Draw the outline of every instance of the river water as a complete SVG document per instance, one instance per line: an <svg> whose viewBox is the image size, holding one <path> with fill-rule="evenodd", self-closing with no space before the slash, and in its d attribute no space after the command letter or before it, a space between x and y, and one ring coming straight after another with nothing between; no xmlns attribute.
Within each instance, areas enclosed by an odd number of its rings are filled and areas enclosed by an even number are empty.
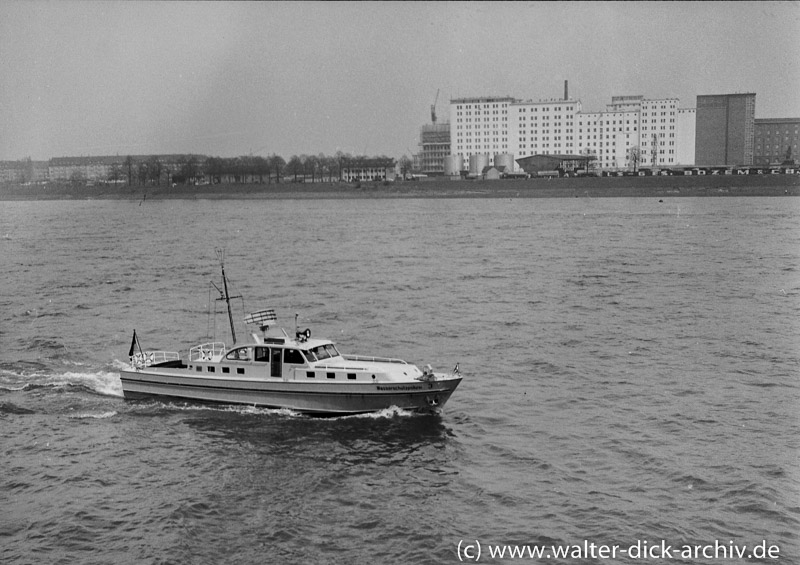
<svg viewBox="0 0 800 565"><path fill-rule="evenodd" d="M632 550L611 559L581 554L544 563L800 563L800 200L793 198L488 199L81 201L1 202L0 215L0 563L91 563L456 563L480 553L481 562L517 562L495 552L504 545L551 546L715 546L716 553L639 560ZM316 419L281 411L124 401L118 377L135 328L144 348L184 350L210 336L229 341L224 317L208 315L220 276L214 248L225 248L225 268L233 283L235 316L271 306L291 332L297 312L300 327L335 340L343 352L396 357L447 372L458 362L465 379L439 417L392 411L370 416ZM720 546L746 546L750 559L721 559ZM779 552L780 560L754 557L758 543Z"/></svg>

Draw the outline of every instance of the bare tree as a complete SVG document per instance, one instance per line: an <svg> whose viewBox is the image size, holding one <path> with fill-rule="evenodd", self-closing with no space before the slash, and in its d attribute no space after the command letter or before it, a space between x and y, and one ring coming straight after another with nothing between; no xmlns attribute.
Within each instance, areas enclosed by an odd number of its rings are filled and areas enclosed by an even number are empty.
<svg viewBox="0 0 800 565"><path fill-rule="evenodd" d="M399 163L400 172L403 178L405 179L407 175L412 172L413 164L413 160L409 157L407 155L403 155L400 159L398 165Z"/></svg>
<svg viewBox="0 0 800 565"><path fill-rule="evenodd" d="M275 170L276 176L276 182L280 184L280 180L283 168L286 166L286 161L281 157L277 155L273 154L269 159L270 164L271 168Z"/></svg>
<svg viewBox="0 0 800 565"><path fill-rule="evenodd" d="M300 157L294 154L290 159L286 166L289 171L289 173L294 175L294 182L297 182L298 174L302 171L303 167L303 163Z"/></svg>
<svg viewBox="0 0 800 565"><path fill-rule="evenodd" d="M132 185L133 176L134 162L133 158L129 155L125 160L125 168L127 169L128 183L129 186Z"/></svg>
<svg viewBox="0 0 800 565"><path fill-rule="evenodd" d="M638 172L638 166L640 162L641 158L641 152L640 147L637 145L629 148L627 153L627 157L629 166L633 168L634 173Z"/></svg>
<svg viewBox="0 0 800 565"><path fill-rule="evenodd" d="M115 162L111 166L108 177L108 180L115 184L122 179L123 174L122 167L120 163Z"/></svg>
<svg viewBox="0 0 800 565"><path fill-rule="evenodd" d="M140 162L137 166L137 175L140 186L141 185L147 186L146 185L148 177L148 164L144 162Z"/></svg>
<svg viewBox="0 0 800 565"><path fill-rule="evenodd" d="M70 181L73 186L85 185L87 181L86 176L83 171L75 169L70 176Z"/></svg>
<svg viewBox="0 0 800 565"><path fill-rule="evenodd" d="M311 182L314 183L316 178L316 173L319 166L319 162L316 155L309 155L305 157L304 166L304 175L307 176L310 172L311 178Z"/></svg>
<svg viewBox="0 0 800 565"><path fill-rule="evenodd" d="M191 156L187 159L184 158L180 164L180 175L183 179L184 184L194 181L199 171L198 161L195 156Z"/></svg>
<svg viewBox="0 0 800 565"><path fill-rule="evenodd" d="M149 160L147 166L147 175L150 180L155 184L160 186L160 182L161 176L163 169L163 165L160 161L157 156L153 155Z"/></svg>

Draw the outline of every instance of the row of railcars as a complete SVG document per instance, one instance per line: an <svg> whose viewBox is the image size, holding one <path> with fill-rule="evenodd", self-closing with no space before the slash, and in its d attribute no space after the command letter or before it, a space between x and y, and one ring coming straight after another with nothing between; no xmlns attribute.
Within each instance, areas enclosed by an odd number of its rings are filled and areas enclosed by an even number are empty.
<svg viewBox="0 0 800 565"><path fill-rule="evenodd" d="M623 170L613 171L603 171L597 176L702 176L707 175L712 176L759 175L800 174L800 167L790 166L741 166L737 167L703 167L657 168L643 168L636 171Z"/></svg>

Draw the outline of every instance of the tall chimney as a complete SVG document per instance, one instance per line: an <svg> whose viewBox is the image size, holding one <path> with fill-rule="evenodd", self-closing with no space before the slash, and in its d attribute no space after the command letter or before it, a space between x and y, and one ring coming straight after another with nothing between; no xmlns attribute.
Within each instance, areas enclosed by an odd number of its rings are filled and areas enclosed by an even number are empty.
<svg viewBox="0 0 800 565"><path fill-rule="evenodd" d="M568 94L568 80L565 80L564 83L564 99L565 101L569 99Z"/></svg>

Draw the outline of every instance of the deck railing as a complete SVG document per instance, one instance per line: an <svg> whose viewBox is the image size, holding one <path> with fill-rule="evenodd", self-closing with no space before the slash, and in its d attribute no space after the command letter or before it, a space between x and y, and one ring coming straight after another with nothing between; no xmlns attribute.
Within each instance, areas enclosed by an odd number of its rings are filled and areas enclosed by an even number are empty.
<svg viewBox="0 0 800 565"><path fill-rule="evenodd" d="M131 365L137 368L142 368L163 362L180 360L180 356L178 352L166 351L147 351L136 353L131 356Z"/></svg>
<svg viewBox="0 0 800 565"><path fill-rule="evenodd" d="M226 352L225 344L221 342L211 342L192 347L189 352L189 358L190 362L215 361L220 359Z"/></svg>

